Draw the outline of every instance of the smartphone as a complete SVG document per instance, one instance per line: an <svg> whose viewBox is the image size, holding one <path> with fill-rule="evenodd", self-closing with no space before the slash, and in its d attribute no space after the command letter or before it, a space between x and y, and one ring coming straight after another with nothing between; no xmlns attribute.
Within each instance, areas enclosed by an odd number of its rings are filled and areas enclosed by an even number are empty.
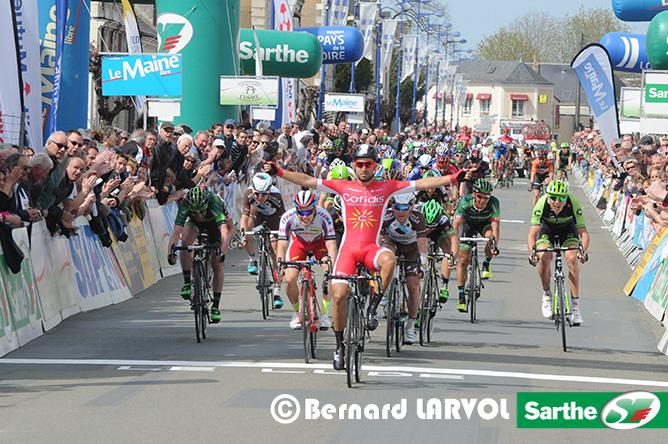
<svg viewBox="0 0 668 444"><path fill-rule="evenodd" d="M102 178L98 178L95 183L95 187L99 185L103 182L103 179Z"/></svg>

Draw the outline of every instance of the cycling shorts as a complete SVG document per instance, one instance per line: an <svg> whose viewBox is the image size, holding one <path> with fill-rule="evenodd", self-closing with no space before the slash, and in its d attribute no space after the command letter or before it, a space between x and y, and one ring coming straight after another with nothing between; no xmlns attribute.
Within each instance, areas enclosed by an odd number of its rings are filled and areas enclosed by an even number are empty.
<svg viewBox="0 0 668 444"><path fill-rule="evenodd" d="M541 175L543 174L536 174L535 179L536 177L535 182L532 183L532 189L536 190L540 190L542 186L543 186L545 181L549 176L549 174Z"/></svg>
<svg viewBox="0 0 668 444"><path fill-rule="evenodd" d="M480 236L485 237L485 234L491 231L491 223L488 221L483 221L479 223L472 223L464 220L462 226L462 232L460 237L468 237L470 238ZM470 250L470 245L464 243L460 243L460 250Z"/></svg>
<svg viewBox="0 0 668 444"><path fill-rule="evenodd" d="M295 235L291 235L291 240L286 255L285 260L290 262L303 261L307 260L309 252L311 253L315 259L319 261L328 254L326 246L326 242L324 238L315 242L305 242Z"/></svg>
<svg viewBox="0 0 668 444"><path fill-rule="evenodd" d="M507 151L505 152L500 151L496 150L494 150L494 159L497 161L501 159L501 157L505 156L507 153Z"/></svg>
<svg viewBox="0 0 668 444"><path fill-rule="evenodd" d="M249 215L253 221L255 227L263 223L267 223L267 228L271 231L279 231L280 219L281 215L277 212L271 215L267 215L263 214L258 211L252 206Z"/></svg>
<svg viewBox="0 0 668 444"><path fill-rule="evenodd" d="M219 226L214 220L203 222L198 222L193 220L192 218L188 218L185 225L188 228L192 228L196 229L198 233L206 232L208 235L208 242L212 244L215 243L220 243L221 241Z"/></svg>
<svg viewBox="0 0 668 444"><path fill-rule="evenodd" d="M403 256L406 262L405 267L405 275L408 277L413 276L417 276L422 274L420 266L420 256L417 243L406 245L399 244L388 240L383 243L383 247L385 247L391 251L397 256Z"/></svg>
<svg viewBox="0 0 668 444"><path fill-rule="evenodd" d="M373 243L362 245L355 245L351 244L348 246L345 242L340 246L336 261L334 265L333 276L353 276L357 275L357 264L362 264L371 272L380 270L378 263L378 257L385 251L390 251L386 248ZM337 280L334 278L333 283L349 283L344 280Z"/></svg>
<svg viewBox="0 0 668 444"><path fill-rule="evenodd" d="M561 246L565 248L570 248L580 246L580 241L575 224L552 225L543 223L541 227L536 245L537 250L539 250L553 247L555 238L559 238L561 242Z"/></svg>

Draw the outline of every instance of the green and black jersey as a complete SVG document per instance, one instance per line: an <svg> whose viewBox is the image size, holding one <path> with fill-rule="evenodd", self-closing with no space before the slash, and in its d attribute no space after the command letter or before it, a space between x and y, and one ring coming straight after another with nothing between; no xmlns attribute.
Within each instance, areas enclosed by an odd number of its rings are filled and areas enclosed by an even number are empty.
<svg viewBox="0 0 668 444"><path fill-rule="evenodd" d="M547 225L553 228L560 228L574 225L576 229L586 228L585 221L582 208L578 201L572 196L568 196L566 204L561 212L557 214L552 210L548 202L548 194L541 197L536 204L532 212L531 225L538 226Z"/></svg>
<svg viewBox="0 0 668 444"><path fill-rule="evenodd" d="M193 220L194 223L199 224L204 224L215 223L216 227L225 223L229 217L229 215L222 200L216 195L207 191L208 207L207 211L203 217L198 217L197 220ZM187 206L181 203L175 221L175 225L183 227L191 216L191 211L185 207Z"/></svg>
<svg viewBox="0 0 668 444"><path fill-rule="evenodd" d="M467 223L477 225L494 221L499 221L500 217L500 204L497 198L493 196L491 196L484 209L479 210L474 207L474 197L471 193L462 198L456 211L455 216L458 219L464 219Z"/></svg>

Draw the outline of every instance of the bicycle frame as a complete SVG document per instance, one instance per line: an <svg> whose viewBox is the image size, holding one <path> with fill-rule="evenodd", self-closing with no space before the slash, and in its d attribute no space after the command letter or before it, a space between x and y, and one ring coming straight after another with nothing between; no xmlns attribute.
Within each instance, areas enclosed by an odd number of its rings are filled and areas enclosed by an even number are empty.
<svg viewBox="0 0 668 444"><path fill-rule="evenodd" d="M259 252L258 271L258 275L256 289L258 289L261 301L263 319L267 319L269 313L270 301L272 292L274 272L274 254L271 245L270 235L278 233L277 232L268 230L265 222L251 231L257 240L257 251Z"/></svg>
<svg viewBox="0 0 668 444"><path fill-rule="evenodd" d="M318 315L321 311L316 295L317 287L312 269L313 261L303 261L283 262L282 264L286 266L299 266L301 276L300 280L299 303L298 316L302 323L305 362L309 363L310 358L316 358L315 351L317 341L318 321Z"/></svg>
<svg viewBox="0 0 668 444"><path fill-rule="evenodd" d="M465 290L467 297L467 304L471 323L475 323L477 320L477 299L480 295L481 291L484 286L482 282L481 274L478 257L478 243L486 243L490 241L490 239L484 238L468 238L464 237L460 238L460 242L470 246L469 261L467 269L467 277ZM491 240L494 247L494 237Z"/></svg>

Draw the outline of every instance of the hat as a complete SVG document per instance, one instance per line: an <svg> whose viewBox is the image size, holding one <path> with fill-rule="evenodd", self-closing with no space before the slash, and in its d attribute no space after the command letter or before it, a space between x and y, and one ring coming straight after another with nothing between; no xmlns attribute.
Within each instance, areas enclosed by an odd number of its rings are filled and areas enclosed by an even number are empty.
<svg viewBox="0 0 668 444"><path fill-rule="evenodd" d="M183 129L184 133L190 134L193 132L192 128L187 125L182 123L182 124L177 125Z"/></svg>
<svg viewBox="0 0 668 444"><path fill-rule="evenodd" d="M213 141L212 145L214 148L217 147L225 147L225 141L218 138Z"/></svg>
<svg viewBox="0 0 668 444"><path fill-rule="evenodd" d="M176 126L174 129L174 134L178 135L182 135L184 134L184 130L183 127L179 126Z"/></svg>
<svg viewBox="0 0 668 444"><path fill-rule="evenodd" d="M639 146L635 145L632 148L631 152L634 153L634 154L639 152L640 150Z"/></svg>
<svg viewBox="0 0 668 444"><path fill-rule="evenodd" d="M236 126L236 123L234 119L226 119L223 125L227 127L229 125Z"/></svg>
<svg viewBox="0 0 668 444"><path fill-rule="evenodd" d="M166 121L160 125L160 129L170 129L168 128L174 129L174 126L172 122Z"/></svg>
<svg viewBox="0 0 668 444"><path fill-rule="evenodd" d="M92 141L93 139L90 133L87 129L81 128L80 127L77 131L80 133L83 139L83 140Z"/></svg>
<svg viewBox="0 0 668 444"><path fill-rule="evenodd" d="M361 130L362 134L368 135L369 134L369 130L365 128L364 128Z"/></svg>
<svg viewBox="0 0 668 444"><path fill-rule="evenodd" d="M654 140L652 136L646 135L641 138L639 143L641 146L646 145L654 145Z"/></svg>

